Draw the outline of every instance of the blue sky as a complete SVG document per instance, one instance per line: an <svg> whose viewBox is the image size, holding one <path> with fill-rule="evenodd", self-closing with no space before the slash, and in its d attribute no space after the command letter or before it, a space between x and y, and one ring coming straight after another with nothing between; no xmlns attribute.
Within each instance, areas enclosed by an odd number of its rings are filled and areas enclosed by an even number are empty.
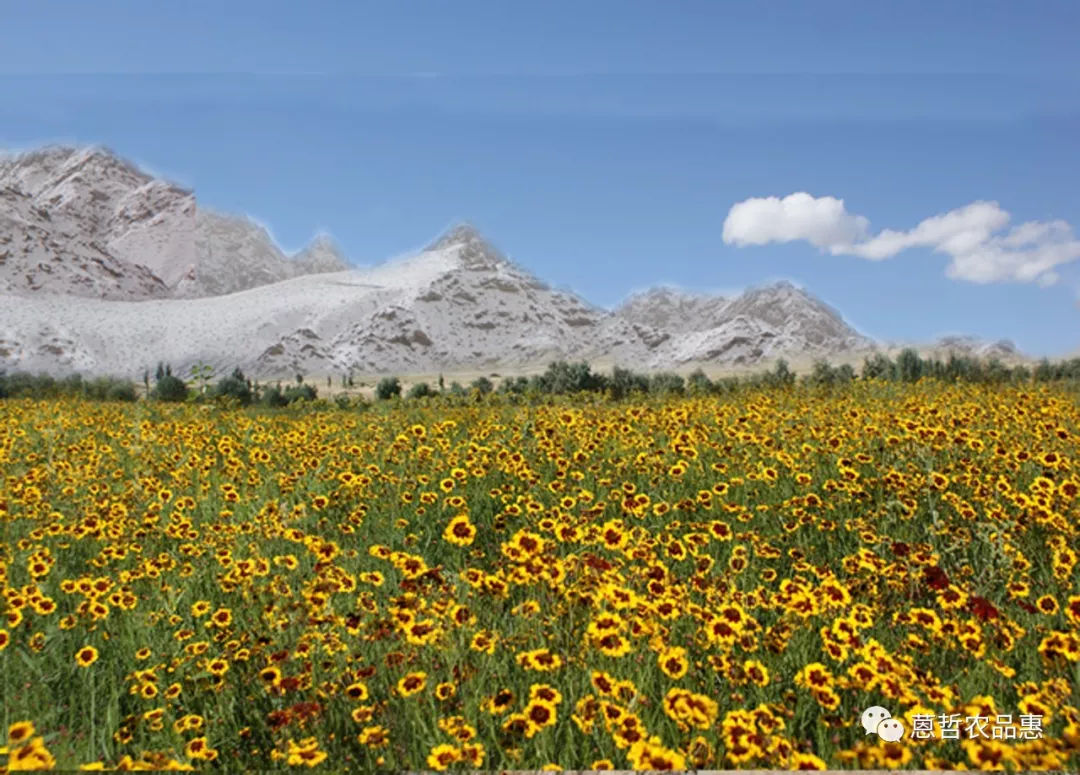
<svg viewBox="0 0 1080 775"><path fill-rule="evenodd" d="M950 332L1011 339L1032 355L1057 355L1080 346L1080 54L1072 39L1080 24L1078 3L633 2L246 2L0 2L0 148L22 149L48 142L101 143L153 171L194 188L202 205L250 215L267 225L285 250L298 249L318 231L331 232L354 263L369 264L418 248L459 218L473 222L511 257L546 280L607 307L655 283L723 292L786 277L830 303L863 332L886 339L924 340Z"/></svg>

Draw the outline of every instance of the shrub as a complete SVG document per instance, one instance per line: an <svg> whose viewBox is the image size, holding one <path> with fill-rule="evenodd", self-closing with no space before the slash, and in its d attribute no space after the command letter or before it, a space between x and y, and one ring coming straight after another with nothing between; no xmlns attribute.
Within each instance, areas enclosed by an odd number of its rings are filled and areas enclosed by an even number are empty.
<svg viewBox="0 0 1080 775"><path fill-rule="evenodd" d="M669 372L660 372L652 375L649 379L649 392L662 395L667 394L682 394L685 390L685 380L681 375Z"/></svg>
<svg viewBox="0 0 1080 775"><path fill-rule="evenodd" d="M274 385L266 389L260 398L260 403L267 407L276 408L286 406L288 402L281 390L280 386Z"/></svg>
<svg viewBox="0 0 1080 775"><path fill-rule="evenodd" d="M286 387L283 392L283 396L287 404L291 404L300 401L305 401L309 402L314 401L317 397L317 390L312 386L308 384L298 384L300 385Z"/></svg>
<svg viewBox="0 0 1080 775"><path fill-rule="evenodd" d="M163 365L159 362L156 375L156 382L153 394L157 400L172 402L181 402L187 399L189 392L187 384L181 379L172 374L170 364Z"/></svg>
<svg viewBox="0 0 1080 775"><path fill-rule="evenodd" d="M235 368L231 375L219 381L213 389L213 396L217 398L230 399L234 400L243 406L249 405L253 399L252 389L247 379L239 368Z"/></svg>
<svg viewBox="0 0 1080 775"><path fill-rule="evenodd" d="M75 373L64 378L57 383L58 388L60 393L66 395L88 395L90 384L84 382L82 375ZM90 397L97 397L104 400L104 391L99 389L102 395ZM98 382L103 379L110 379L108 378L99 378L93 382Z"/></svg>
<svg viewBox="0 0 1080 775"><path fill-rule="evenodd" d="M434 394L427 382L421 382L412 386L408 392L407 397L410 399L416 399L430 396Z"/></svg>
<svg viewBox="0 0 1080 775"><path fill-rule="evenodd" d="M691 394L696 395L705 395L713 392L713 384L703 370L699 368L689 375L687 379L687 386Z"/></svg>
<svg viewBox="0 0 1080 775"><path fill-rule="evenodd" d="M523 376L519 376L515 378L508 377L501 382L497 390L498 394L520 395L524 394L528 389L529 385L529 379Z"/></svg>
<svg viewBox="0 0 1080 775"><path fill-rule="evenodd" d="M387 400L394 397L399 397L401 394L401 386L398 377L388 377L381 380L376 386L375 395L378 400Z"/></svg>
<svg viewBox="0 0 1080 775"><path fill-rule="evenodd" d="M470 389L482 395L486 395L490 393L494 390L494 386L490 379L481 375L470 383Z"/></svg>
<svg viewBox="0 0 1080 775"><path fill-rule="evenodd" d="M545 372L538 377L536 384L541 392L559 394L564 394L587 391L602 391L608 387L608 381L603 375L593 374L588 363L584 361L573 363L569 363L565 361L557 361L550 364Z"/></svg>
<svg viewBox="0 0 1080 775"><path fill-rule="evenodd" d="M889 357L881 353L876 353L871 357L864 359L864 362L861 375L863 379L872 379L891 380L895 378L895 373L896 369L895 365Z"/></svg>
<svg viewBox="0 0 1080 775"><path fill-rule="evenodd" d="M851 364L843 364L835 370L836 380L841 383L849 383L855 380L856 376L854 368Z"/></svg>
<svg viewBox="0 0 1080 775"><path fill-rule="evenodd" d="M135 384L128 380L109 377L101 377L80 385L83 396L94 400L131 402L137 400L137 390Z"/></svg>
<svg viewBox="0 0 1080 775"><path fill-rule="evenodd" d="M613 398L618 399L626 397L635 392L646 393L649 388L649 382L646 377L623 368L614 367L609 383L609 389Z"/></svg>

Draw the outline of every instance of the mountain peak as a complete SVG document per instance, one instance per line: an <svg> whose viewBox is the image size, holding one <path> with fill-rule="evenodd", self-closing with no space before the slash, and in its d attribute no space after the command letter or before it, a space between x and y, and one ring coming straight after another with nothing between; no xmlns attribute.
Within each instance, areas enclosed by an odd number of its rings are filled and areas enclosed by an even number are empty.
<svg viewBox="0 0 1080 775"><path fill-rule="evenodd" d="M348 268L348 263L340 247L330 235L324 232L319 232L307 246L292 257L295 262L307 272L325 272L340 271Z"/></svg>
<svg viewBox="0 0 1080 775"><path fill-rule="evenodd" d="M487 241L475 226L468 222L463 221L456 224L447 230L425 249L428 251L441 250L461 245L467 245L471 243L486 243Z"/></svg>
<svg viewBox="0 0 1080 775"><path fill-rule="evenodd" d="M746 294L761 295L791 295L796 294L805 296L809 296L804 290L787 280L779 280L774 282L753 286L746 289Z"/></svg>
<svg viewBox="0 0 1080 775"><path fill-rule="evenodd" d="M507 258L484 237L475 226L466 222L461 222L451 228L425 249L425 252L442 251L455 251L465 268L476 270L493 269L511 264Z"/></svg>

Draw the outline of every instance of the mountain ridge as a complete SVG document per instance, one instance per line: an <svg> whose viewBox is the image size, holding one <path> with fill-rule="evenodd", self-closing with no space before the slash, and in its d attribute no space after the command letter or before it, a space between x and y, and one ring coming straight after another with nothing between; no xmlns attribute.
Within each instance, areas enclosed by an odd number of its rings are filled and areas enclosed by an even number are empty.
<svg viewBox="0 0 1080 775"><path fill-rule="evenodd" d="M479 367L513 368L557 357L602 360L638 369L655 370L704 363L745 367L780 357L828 357L878 351L881 345L851 327L837 310L789 281L753 286L730 298L660 286L632 295L613 310L603 309L570 290L555 288L508 257L469 222L457 222L416 253L366 268L350 267L332 237L321 232L304 248L288 257L256 220L200 209L193 191L150 176L102 148L48 147L35 152L0 157L0 296L0 368L133 374L166 359L182 371L199 362L224 372L238 366L255 377L309 373L416 373ZM944 345L973 352L984 346L961 338Z"/></svg>

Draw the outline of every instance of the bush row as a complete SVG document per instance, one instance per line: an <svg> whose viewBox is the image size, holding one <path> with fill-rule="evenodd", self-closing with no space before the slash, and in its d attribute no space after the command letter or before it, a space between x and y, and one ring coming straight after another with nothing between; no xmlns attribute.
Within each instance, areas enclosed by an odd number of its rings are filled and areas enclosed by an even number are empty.
<svg viewBox="0 0 1080 775"><path fill-rule="evenodd" d="M972 357L952 356L946 360L924 359L911 349L902 351L895 360L881 353L866 358L858 375L851 365L834 366L819 360L808 373L798 378L781 359L772 370L740 377L732 376L712 380L699 369L686 377L670 372L644 374L617 367L609 374L595 373L587 362L555 361L542 374L503 378L497 386L488 377L478 377L466 387L455 381L447 387L440 376L437 388L425 382L414 384L403 397L414 400L437 396L461 398L498 394L514 398L581 393L601 394L616 400L633 395L722 395L745 389L782 388L797 385L836 388L859 379L912 383L925 377L944 381L988 384L1068 381L1080 383L1080 357L1054 363L1044 359L1032 368L1022 365L1010 367L995 359L984 361ZM297 375L296 385L261 385L248 379L239 368L215 383L194 390L189 383L173 374L168 364L159 364L151 388L149 373L143 375L146 396L165 402L213 401L242 406L284 407L299 401L315 402L318 391ZM138 396L137 386L129 380L107 377L85 380L78 375L62 378L22 373L0 374L0 397L52 398L62 396L79 396L95 400L134 401ZM387 377L376 384L375 398L382 401L401 398L404 390L398 377ZM343 407L356 403L344 395L334 402Z"/></svg>
<svg viewBox="0 0 1080 775"><path fill-rule="evenodd" d="M953 382L984 383L1015 383L1071 380L1080 382L1080 358L1054 363L1044 360L1033 369L1021 365L1010 367L993 358L985 362L973 357L951 356L946 360L921 358L916 351L909 349L901 352L895 361L883 353L866 358L859 375L850 364L834 366L823 360L816 362L810 372L798 378L783 359L772 370L744 376L732 376L711 380L700 368L686 377L670 372L643 374L616 367L610 375L593 372L587 362L554 361L542 374L506 378L496 387L486 376L474 380L467 389L455 382L448 391L432 389L426 382L414 385L405 397L414 399L448 392L453 395L497 393L515 395L555 395L589 392L605 394L616 400L630 395L667 394L721 395L744 389L781 388L798 384L823 387L841 386L860 378L896 382L914 382L924 378ZM376 398L382 400L399 397L402 389L398 378L386 378L377 385Z"/></svg>

